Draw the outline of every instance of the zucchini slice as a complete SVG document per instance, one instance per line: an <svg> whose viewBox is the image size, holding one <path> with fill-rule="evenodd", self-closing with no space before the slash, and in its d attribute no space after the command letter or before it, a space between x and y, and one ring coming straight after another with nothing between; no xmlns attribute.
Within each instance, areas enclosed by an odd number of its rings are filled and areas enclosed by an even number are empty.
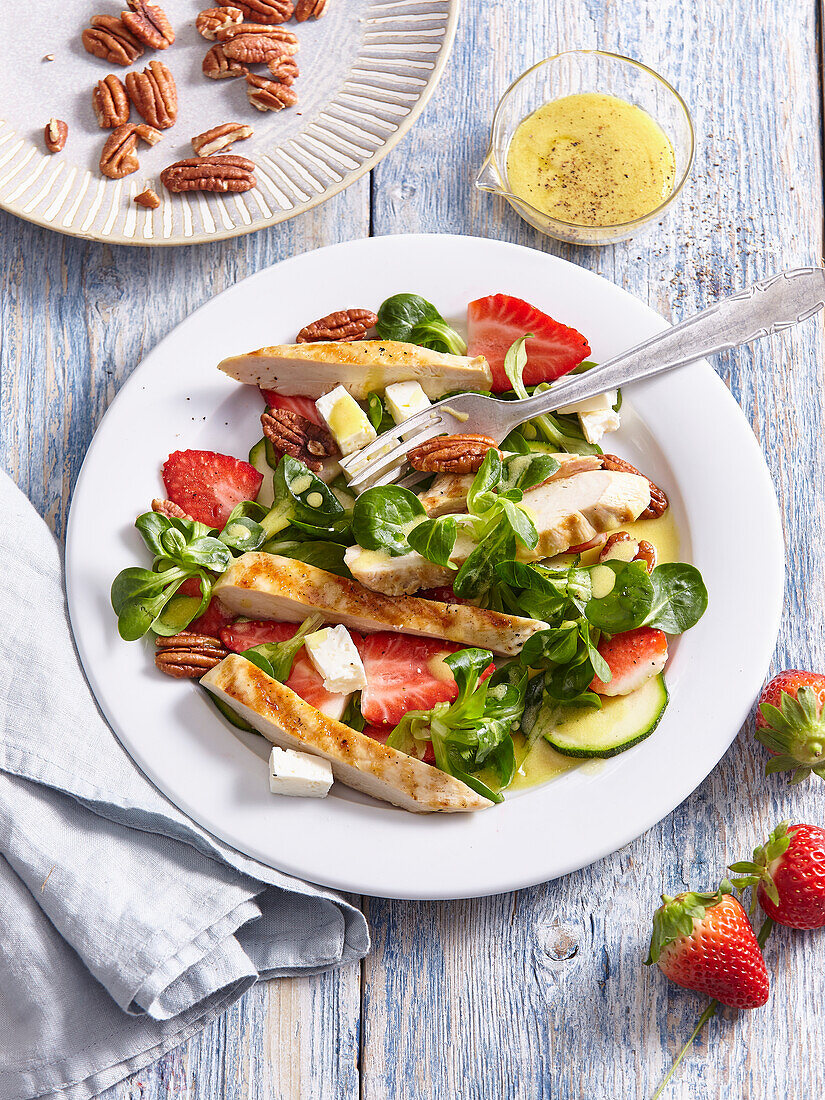
<svg viewBox="0 0 825 1100"><path fill-rule="evenodd" d="M248 461L257 471L263 475L263 481L257 497L257 502L267 508L271 508L274 500L273 468L269 461L267 447L269 442L266 438L262 438L250 449Z"/></svg>
<svg viewBox="0 0 825 1100"><path fill-rule="evenodd" d="M644 740L656 729L669 701L663 675L651 679L631 694L623 696L603 697L601 710L581 710L543 732L545 739L559 752L567 756L585 758L605 758L615 756Z"/></svg>

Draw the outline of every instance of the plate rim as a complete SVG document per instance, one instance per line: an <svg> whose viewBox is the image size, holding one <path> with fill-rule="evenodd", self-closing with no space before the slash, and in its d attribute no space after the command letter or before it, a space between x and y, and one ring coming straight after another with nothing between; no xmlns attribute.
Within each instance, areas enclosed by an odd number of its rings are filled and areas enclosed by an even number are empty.
<svg viewBox="0 0 825 1100"><path fill-rule="evenodd" d="M397 129L380 148L351 174L335 185L288 211L282 211L251 226L243 226L213 233L201 233L185 238L138 238L119 235L84 232L51 223L41 216L29 215L0 198L0 210L38 227L69 237L99 243L139 248L148 247L166 248L220 242L245 236L287 222L316 208L352 186L377 166L407 134L416 122L440 83L442 76L453 50L462 0L447 0L449 7L441 49L426 85L413 106Z"/></svg>
<svg viewBox="0 0 825 1100"><path fill-rule="evenodd" d="M179 795L169 795L163 776L159 776L139 758L112 725L113 732L140 769L176 805L215 836L246 855L288 873L336 889L368 895L416 900L443 900L485 896L531 886L579 870L629 844L671 813L698 787L721 760L736 737L751 708L752 699L747 702L718 756L700 776L692 775L687 786L679 785L677 795L669 795L667 801L677 800L662 814L657 807L644 815L644 823L616 836L609 836L583 860L577 857L554 868L550 879L544 873L498 879L481 887L461 888L417 884L414 888L382 888L361 872L358 880L333 873L315 874L287 861L273 862L272 858L239 843L231 827L217 826ZM783 605L786 559L779 508L774 485L760 447L742 411L720 377L705 360L680 372L684 378L700 373L716 387L721 402L740 415L743 438L750 439L751 460L746 464L757 478L771 503L770 514L765 514L764 534L776 568L766 585L769 603L762 616L766 623L757 671L762 679L774 652ZM251 280L265 277L275 268L333 249L368 248L383 240L391 247L431 241L470 242L540 257L546 262L574 268L587 279L607 284L613 292L629 299L665 328L667 322L646 303L598 274L535 249L487 238L452 234L418 234L362 238L305 252L257 272L207 301L167 334L148 354L154 356L180 329L221 296L232 294ZM75 588L73 562L76 502L82 491L97 433L110 412L134 384L139 385L140 364L117 394L92 439L73 490L66 540L66 586L72 629L87 678L97 699L95 668L86 668L84 639L78 626L80 593ZM475 815L446 815L471 818Z"/></svg>

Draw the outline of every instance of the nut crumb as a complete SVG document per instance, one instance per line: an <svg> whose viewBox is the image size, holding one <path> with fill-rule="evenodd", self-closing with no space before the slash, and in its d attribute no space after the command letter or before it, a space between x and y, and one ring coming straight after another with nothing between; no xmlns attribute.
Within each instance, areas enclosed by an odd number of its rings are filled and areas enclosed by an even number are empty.
<svg viewBox="0 0 825 1100"><path fill-rule="evenodd" d="M147 187L144 191L134 197L134 202L137 204L149 209L157 209L160 205L160 199L156 192L151 187Z"/></svg>

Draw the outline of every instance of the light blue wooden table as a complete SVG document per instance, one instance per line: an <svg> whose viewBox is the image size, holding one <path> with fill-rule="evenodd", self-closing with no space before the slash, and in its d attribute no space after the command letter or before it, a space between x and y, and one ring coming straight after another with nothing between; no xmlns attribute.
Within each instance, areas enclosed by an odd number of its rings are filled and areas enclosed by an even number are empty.
<svg viewBox="0 0 825 1100"><path fill-rule="evenodd" d="M366 235L412 231L468 233L511 240L557 254L594 269L674 319L779 268L815 262L823 257L821 26L818 0L573 0L465 0L455 52L439 89L416 127L372 175L297 222L223 244L167 250L115 249L69 239L0 216L0 449L3 463L61 537L73 484L91 435L122 380L163 335L210 296L261 268L309 248ZM651 912L661 891L705 886L784 816L823 823L825 786L762 778L763 755L748 724L718 768L680 808L633 845L567 879L510 895L450 904L415 904L362 899L373 933L374 949L364 964L323 977L261 984L204 1033L107 1095L108 1100L321 1098L328 1100L490 1100L497 1097L566 1100L640 1100L650 1094L703 1005L642 966ZM697 164L682 200L667 220L636 241L599 251L568 248L542 239L502 204L471 189L496 97L525 65L561 49L599 45L644 60L671 80L689 102L697 128ZM789 568L787 603L775 664L825 667L825 462L822 323L819 319L782 338L725 356L717 364L765 448L785 518ZM820 936L778 932L766 949L774 995L766 1008L750 1014L723 1013L686 1061L670 1094L676 1099L820 1100L825 1094L825 944ZM741 552L761 536L758 517L742 534ZM736 623L730 624L730 647L735 668Z"/></svg>

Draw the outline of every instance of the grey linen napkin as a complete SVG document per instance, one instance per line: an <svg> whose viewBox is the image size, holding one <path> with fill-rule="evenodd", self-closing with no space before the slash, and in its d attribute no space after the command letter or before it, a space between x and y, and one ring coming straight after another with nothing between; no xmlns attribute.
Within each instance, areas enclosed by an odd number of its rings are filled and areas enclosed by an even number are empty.
<svg viewBox="0 0 825 1100"><path fill-rule="evenodd" d="M315 973L362 958L370 947L364 916L340 897L266 867L221 844L175 808L134 765L98 712L76 657L65 608L60 550L43 521L6 475L0 472L0 618L3 634L0 662L0 1100L20 1100L49 1095L85 1100L146 1065L206 1024L260 978Z"/></svg>

